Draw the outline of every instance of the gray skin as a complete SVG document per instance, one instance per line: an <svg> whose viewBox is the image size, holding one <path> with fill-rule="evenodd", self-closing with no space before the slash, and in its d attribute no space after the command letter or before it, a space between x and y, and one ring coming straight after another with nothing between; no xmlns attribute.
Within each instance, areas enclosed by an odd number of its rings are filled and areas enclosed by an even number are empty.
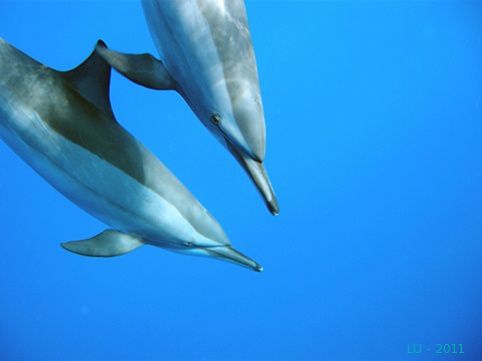
<svg viewBox="0 0 482 361"><path fill-rule="evenodd" d="M264 166L266 137L264 113L260 91L256 61L248 24L244 0L142 0L143 8L150 31L157 48L162 58L162 62L146 54L140 55L126 54L100 49L100 53L108 63L134 82L155 89L175 89L186 101L197 116L209 131L228 149L248 174L264 199L269 211L276 216L279 212L278 203Z"/></svg>
<svg viewBox="0 0 482 361"><path fill-rule="evenodd" d="M147 244L186 254L206 256L235 263L257 271L263 270L259 264L234 249L225 233L217 221L164 165L145 147L116 122L109 101L110 67L95 51L84 63L72 71L60 72L44 66L0 39L0 137L46 180L74 203L112 228L90 239L63 243L64 248L78 254L99 257L108 257L121 255ZM104 43L98 43L97 48L105 47Z"/></svg>

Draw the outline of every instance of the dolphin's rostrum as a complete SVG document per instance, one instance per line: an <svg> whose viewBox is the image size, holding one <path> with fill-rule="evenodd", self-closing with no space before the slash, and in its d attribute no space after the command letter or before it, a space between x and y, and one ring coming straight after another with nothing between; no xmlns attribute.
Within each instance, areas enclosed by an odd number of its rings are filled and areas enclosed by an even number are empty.
<svg viewBox="0 0 482 361"><path fill-rule="evenodd" d="M173 89L180 93L200 120L233 155L246 171L263 197L271 213L275 215L279 213L278 203L263 163L265 156L265 140L266 136L264 113L260 91L256 61L248 24L244 0L194 0L190 1L170 0L142 0L144 11L152 37L162 57L162 62L147 54L139 55L125 54L105 49L98 50L106 61L124 75L139 84L156 89Z"/></svg>
<svg viewBox="0 0 482 361"><path fill-rule="evenodd" d="M148 244L187 254L207 256L235 263L259 271L263 270L259 264L232 248L229 239L217 221L153 154L117 123L112 112L109 98L110 66L95 52L83 63L72 71L60 72L44 66L0 39L0 137L46 180L73 202L113 228L90 239L63 243L63 247L73 252L88 256L107 257L125 254L143 245ZM104 44L99 42L96 49L103 48Z"/></svg>

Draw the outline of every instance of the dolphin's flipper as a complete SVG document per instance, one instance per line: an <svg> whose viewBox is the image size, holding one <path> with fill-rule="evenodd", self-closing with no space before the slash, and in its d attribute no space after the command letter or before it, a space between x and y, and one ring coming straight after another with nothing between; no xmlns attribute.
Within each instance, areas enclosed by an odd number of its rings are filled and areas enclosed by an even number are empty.
<svg viewBox="0 0 482 361"><path fill-rule="evenodd" d="M82 96L109 115L113 116L110 100L109 92L110 84L110 78L111 68L109 64L94 50L88 58L81 64L72 70L61 73L65 78L67 78L74 87ZM100 39L96 45L96 49L99 47L105 47L105 45Z"/></svg>
<svg viewBox="0 0 482 361"><path fill-rule="evenodd" d="M176 83L162 62L149 54L126 54L114 51L106 47L104 43L98 42L96 47L96 51L108 64L132 81L146 87L158 90L171 90L176 88Z"/></svg>
<svg viewBox="0 0 482 361"><path fill-rule="evenodd" d="M110 257L119 256L130 252L144 244L140 239L127 234L112 230L107 230L92 238L85 240L66 242L61 244L63 248L74 253L86 256L97 257Z"/></svg>

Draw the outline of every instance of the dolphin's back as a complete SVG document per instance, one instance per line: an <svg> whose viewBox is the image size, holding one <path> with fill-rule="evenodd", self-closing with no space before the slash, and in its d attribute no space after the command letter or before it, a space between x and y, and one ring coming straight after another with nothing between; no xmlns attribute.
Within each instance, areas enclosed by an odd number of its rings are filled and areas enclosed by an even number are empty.
<svg viewBox="0 0 482 361"><path fill-rule="evenodd" d="M219 224L170 171L146 148L116 122L112 115L92 103L61 73L46 67L0 40L0 124L4 129L1 134L10 145L45 178L72 200L107 223L112 223L110 217L103 217L106 212L104 208L113 204L122 209L125 223L130 223L128 211L141 212L152 209L152 199L159 197L164 200L167 207L172 207L198 231L206 237L228 243L227 238ZM76 182L106 201L101 206L79 196L78 186L73 187L72 182ZM160 219L160 214L152 216L152 220ZM154 230L157 225L151 225Z"/></svg>

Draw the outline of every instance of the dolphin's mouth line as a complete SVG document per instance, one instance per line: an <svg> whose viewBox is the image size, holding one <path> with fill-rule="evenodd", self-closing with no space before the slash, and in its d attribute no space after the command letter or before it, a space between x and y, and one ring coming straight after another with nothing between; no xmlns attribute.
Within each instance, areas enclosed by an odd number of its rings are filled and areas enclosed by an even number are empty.
<svg viewBox="0 0 482 361"><path fill-rule="evenodd" d="M227 147L238 161L248 174L251 179L264 199L267 206L271 213L275 216L279 214L279 208L277 200L268 177L265 171L262 163L247 157L242 153L226 138L226 145Z"/></svg>
<svg viewBox="0 0 482 361"><path fill-rule="evenodd" d="M235 145L231 140L226 133L219 124L215 124L217 128L220 132L227 143L229 143L229 146L236 151L239 155L240 156L242 156L243 155L238 153L240 153L238 149L237 149Z"/></svg>
<svg viewBox="0 0 482 361"><path fill-rule="evenodd" d="M229 245L230 246L225 246L213 247L219 249L217 250L212 248L206 251L212 256L220 258L226 261L232 262L239 265L246 267L258 272L262 272L263 268L259 263L241 253Z"/></svg>
<svg viewBox="0 0 482 361"><path fill-rule="evenodd" d="M214 120L212 119L216 116L215 115L211 117L211 121L220 132L225 141L229 144L228 148L235 150L239 157L248 157L254 161L258 162L259 163L263 163L257 157L253 157L252 155L248 153L241 147L236 145L236 143L232 141L228 135L223 129L220 124L220 120Z"/></svg>
<svg viewBox="0 0 482 361"><path fill-rule="evenodd" d="M233 247L229 244L212 245L200 246L194 244L191 246L187 248L191 248L208 249L220 248L229 247L227 248L231 248Z"/></svg>

